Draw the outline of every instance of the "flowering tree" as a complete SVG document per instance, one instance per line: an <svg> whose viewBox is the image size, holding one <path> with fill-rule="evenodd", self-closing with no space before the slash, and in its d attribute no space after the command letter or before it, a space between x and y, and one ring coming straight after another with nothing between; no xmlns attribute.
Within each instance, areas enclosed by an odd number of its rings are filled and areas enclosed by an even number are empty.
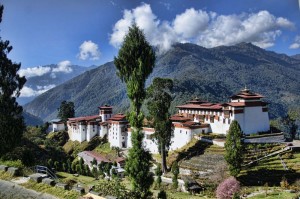
<svg viewBox="0 0 300 199"><path fill-rule="evenodd" d="M229 177L231 178L228 178L218 185L220 186L217 187L216 194L217 198L220 199L231 199L235 193L239 192L240 188L240 183L233 177Z"/></svg>

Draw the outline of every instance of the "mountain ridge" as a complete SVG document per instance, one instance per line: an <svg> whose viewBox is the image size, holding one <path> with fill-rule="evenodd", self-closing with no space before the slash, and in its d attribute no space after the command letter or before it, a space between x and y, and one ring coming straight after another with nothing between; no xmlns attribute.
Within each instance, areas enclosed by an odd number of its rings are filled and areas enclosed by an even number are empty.
<svg viewBox="0 0 300 199"><path fill-rule="evenodd" d="M245 86L251 89L255 92L263 94L270 103L270 113L271 117L277 117L284 114L288 108L300 103L300 95L299 90L300 60L283 54L278 54L274 52L265 50L248 43L243 43L232 46L221 46L209 49L193 44L178 44L174 45L171 49L164 54L157 56L156 65L152 73L147 80L145 85L149 85L154 77L165 77L172 78L175 84L174 91L174 99L171 106L171 111L175 113L175 106L189 100L193 97L197 96L213 102L226 102L230 96L237 92ZM112 61L86 72L44 93L29 103L24 106L25 110L32 114L49 121L57 116L56 110L59 106L61 101L66 100L75 102L75 110L77 116L95 114L98 112L97 107L101 105L108 104L114 106L114 112L126 112L129 106L129 102L127 98L125 86L117 76L115 67Z"/></svg>

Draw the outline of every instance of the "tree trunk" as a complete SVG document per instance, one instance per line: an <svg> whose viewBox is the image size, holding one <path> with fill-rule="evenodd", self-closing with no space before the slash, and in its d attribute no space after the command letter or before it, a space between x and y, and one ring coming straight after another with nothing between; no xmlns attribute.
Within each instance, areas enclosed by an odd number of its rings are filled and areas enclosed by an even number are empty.
<svg viewBox="0 0 300 199"><path fill-rule="evenodd" d="M162 164L162 168L161 166L162 170L162 173L165 173L167 170L166 157L165 144L163 143L161 143L161 152Z"/></svg>

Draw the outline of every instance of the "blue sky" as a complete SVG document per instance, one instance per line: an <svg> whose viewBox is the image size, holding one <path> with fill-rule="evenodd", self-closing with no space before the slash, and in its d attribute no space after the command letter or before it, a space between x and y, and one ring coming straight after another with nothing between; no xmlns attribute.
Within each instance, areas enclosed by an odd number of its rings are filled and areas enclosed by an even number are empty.
<svg viewBox="0 0 300 199"><path fill-rule="evenodd" d="M292 55L300 53L300 10L298 0L178 0L144 1L126 0L122 1L112 0L1 0L4 7L3 21L0 25L2 39L9 40L14 49L9 56L14 62L21 62L23 71L30 67L27 71L42 74L44 69L35 67L50 64L60 64L60 70L68 70L67 65L74 64L85 66L98 65L112 61L118 50L129 24L134 21L143 29L147 38L151 44L158 47L162 53L171 48L172 44L176 42L191 42L209 48L221 45L233 45L240 42L250 42L263 48L277 52Z"/></svg>

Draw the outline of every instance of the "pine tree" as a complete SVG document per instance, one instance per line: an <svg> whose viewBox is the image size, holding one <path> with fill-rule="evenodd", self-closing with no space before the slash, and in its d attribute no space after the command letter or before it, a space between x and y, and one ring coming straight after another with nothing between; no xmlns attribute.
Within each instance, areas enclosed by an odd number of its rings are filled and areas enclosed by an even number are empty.
<svg viewBox="0 0 300 199"><path fill-rule="evenodd" d="M74 109L75 107L73 102L62 101L60 107L58 109L58 116L63 122L67 122L68 118L76 117L75 116L75 109Z"/></svg>
<svg viewBox="0 0 300 199"><path fill-rule="evenodd" d="M16 101L16 98L19 97L21 89L22 89L26 81L26 77L20 77L17 73L22 65L14 63L7 57L11 50L12 50L12 46L9 45L9 41L3 41L0 36L0 157L9 152L13 150L21 141L22 135L25 130L25 126L24 121L22 114L23 110L21 106L20 107ZM2 20L2 15L4 8L0 3L0 24Z"/></svg>
<svg viewBox="0 0 300 199"><path fill-rule="evenodd" d="M225 155L225 159L227 162L229 166L230 174L235 177L240 173L242 160L243 160L243 145L241 140L242 134L242 132L240 126L236 120L233 120L231 124L228 132L226 137L225 148L226 153Z"/></svg>
<svg viewBox="0 0 300 199"><path fill-rule="evenodd" d="M132 147L129 151L129 153L125 168L131 182L134 191L139 194L139 198L147 198L151 193L149 190L152 183L153 183L153 179L149 171L151 166L150 162L152 158L150 153L143 148L142 144L143 136L142 129L144 116L141 111L141 107L146 95L145 86L145 81L152 71L155 63L155 53L147 41L142 31L134 24L129 29L129 33L125 36L124 41L119 51L118 56L114 58L114 63L118 71L117 74L126 84L127 94L131 102L131 111L128 116L132 131L131 141L132 143Z"/></svg>
<svg viewBox="0 0 300 199"><path fill-rule="evenodd" d="M179 168L178 163L176 160L174 163L173 161L171 172L172 170L173 175L172 180L172 185L174 189L177 189L178 187L178 182Z"/></svg>
<svg viewBox="0 0 300 199"><path fill-rule="evenodd" d="M170 117L169 110L170 105L172 100L172 97L170 93L173 86L173 82L171 79L155 78L151 86L147 90L147 97L148 101L147 105L150 115L153 119L153 121L155 132L155 137L158 141L158 149L162 158L162 171L164 174L167 170L166 157L171 143L172 131L173 133L172 123L169 118Z"/></svg>
<svg viewBox="0 0 300 199"><path fill-rule="evenodd" d="M156 183L157 187L160 188L161 186L162 179L161 178L162 173L161 164L160 165L158 162L157 167L155 171L155 175L157 176Z"/></svg>

